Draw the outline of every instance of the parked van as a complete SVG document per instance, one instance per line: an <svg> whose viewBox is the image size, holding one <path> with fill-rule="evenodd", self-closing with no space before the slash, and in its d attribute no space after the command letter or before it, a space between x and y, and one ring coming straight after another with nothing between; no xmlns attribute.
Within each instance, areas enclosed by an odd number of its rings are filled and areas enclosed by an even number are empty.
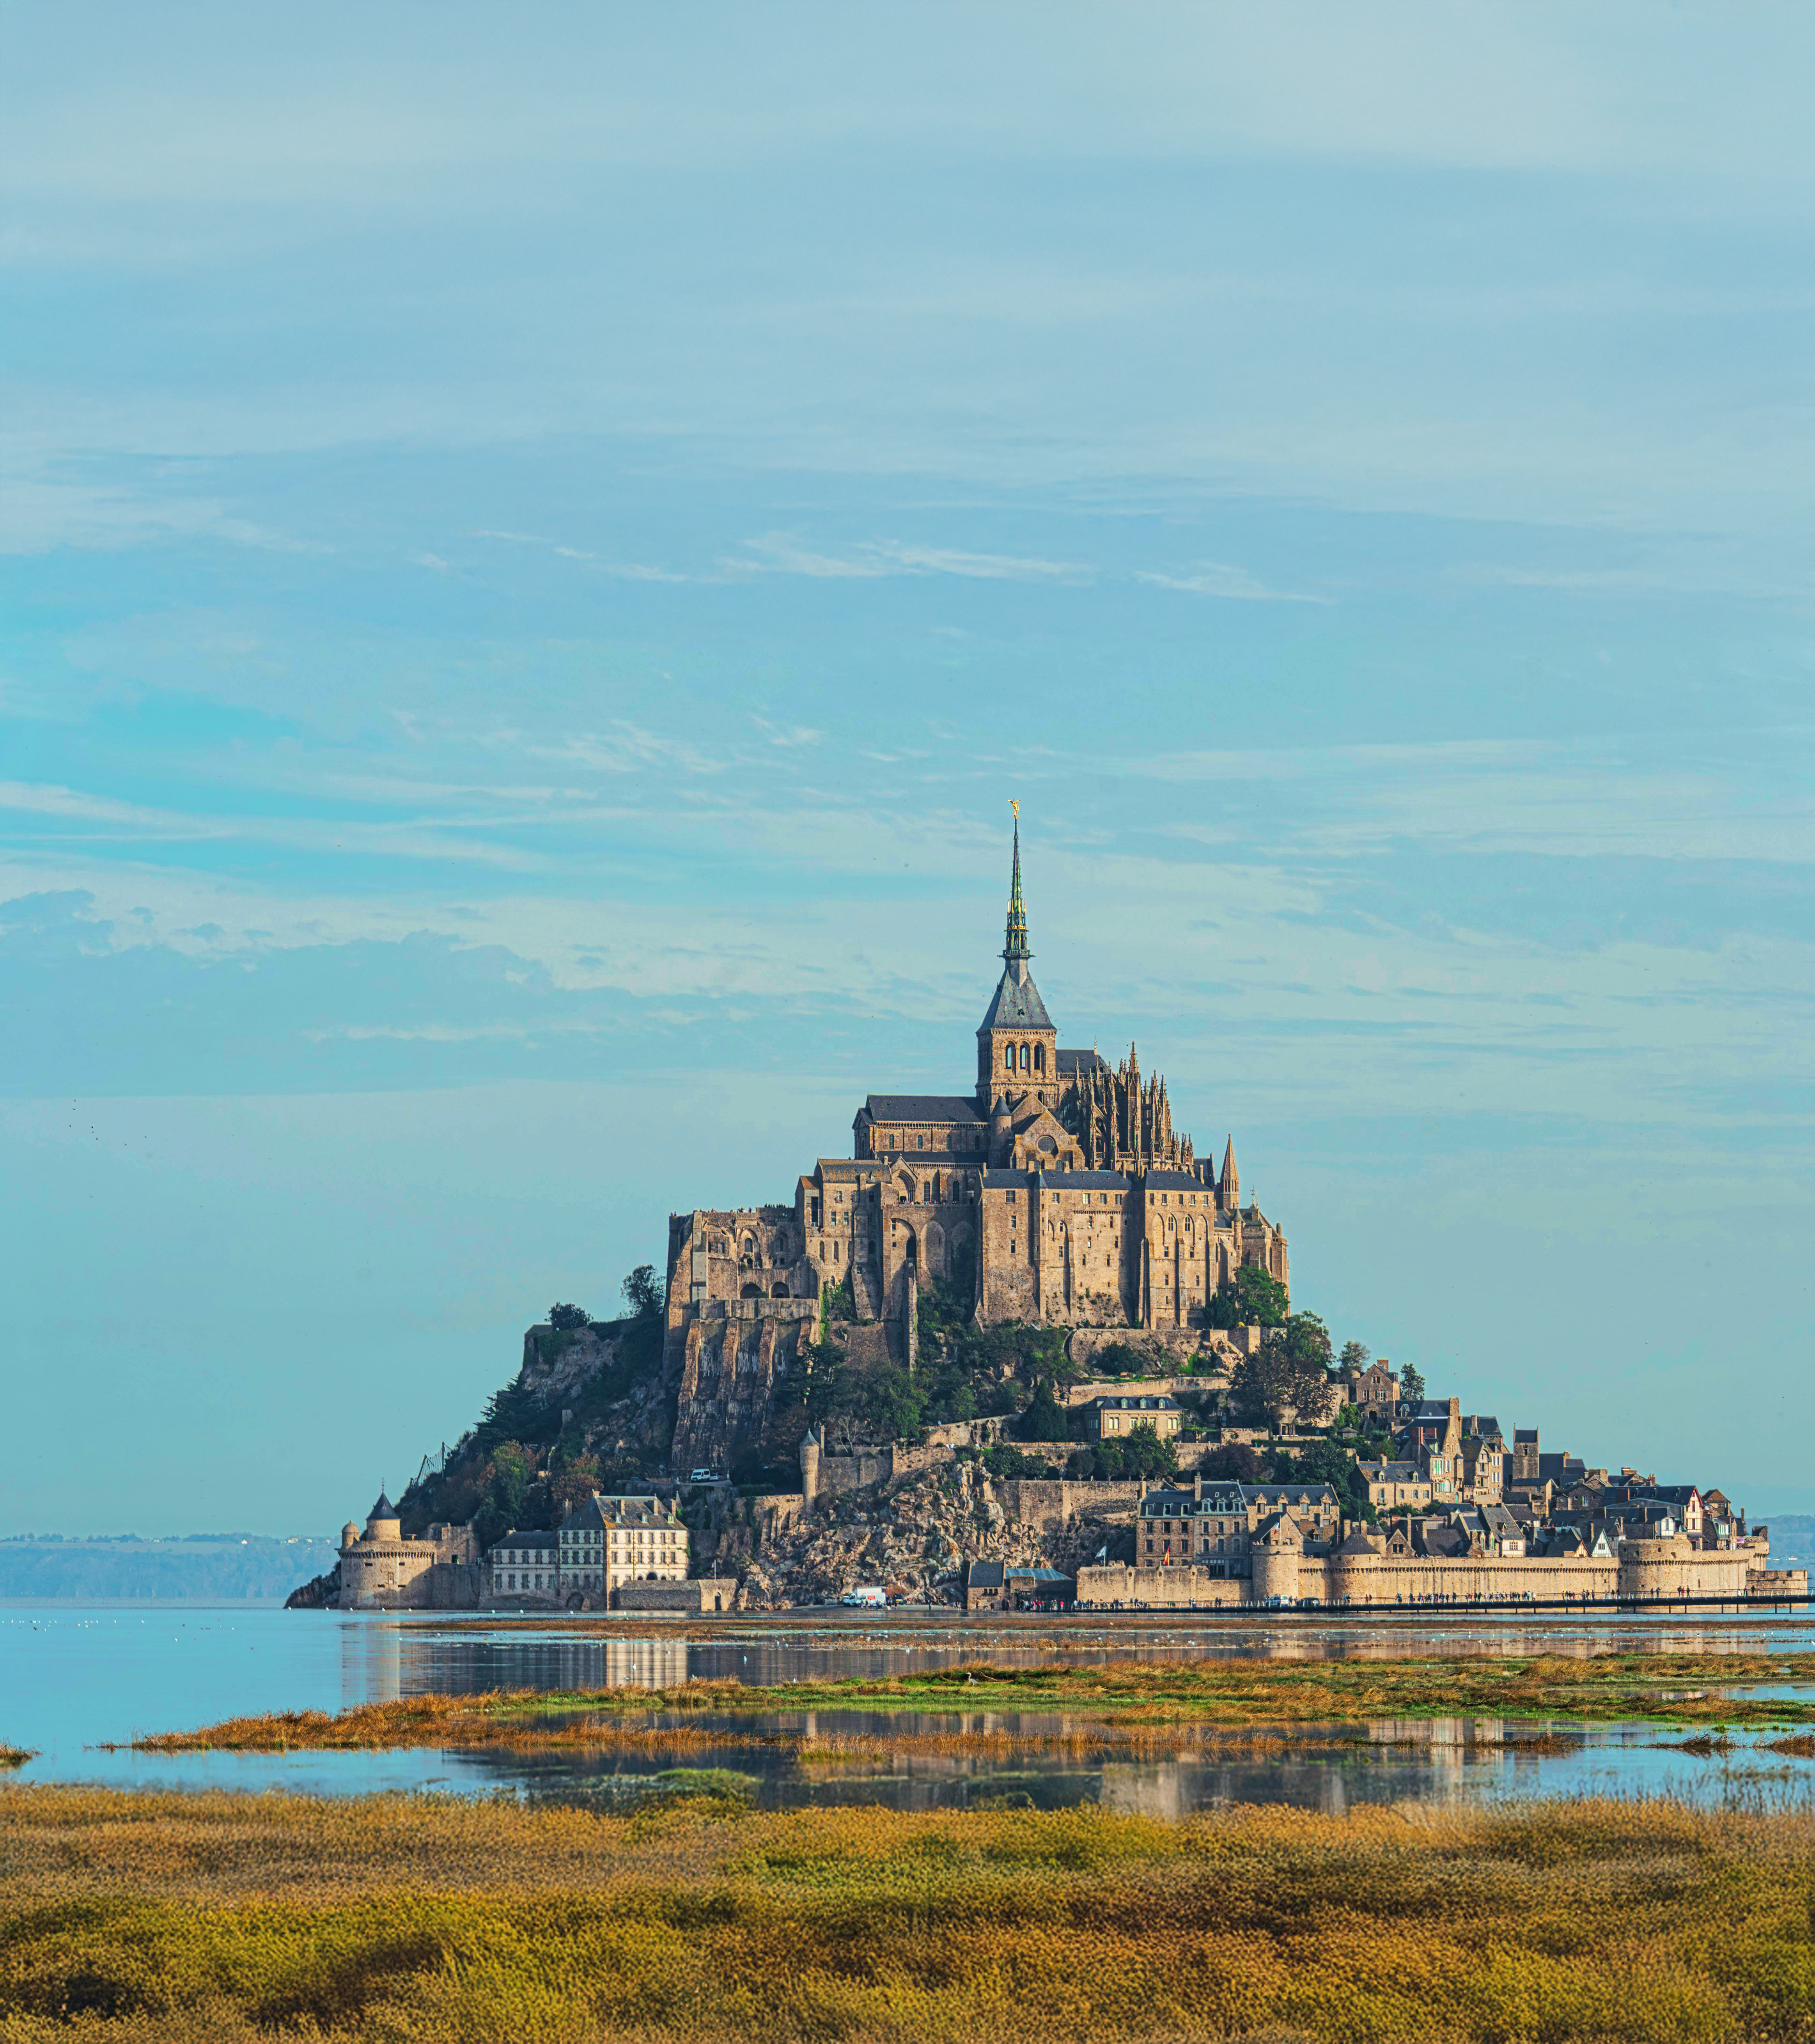
<svg viewBox="0 0 1815 2044"><path fill-rule="evenodd" d="M859 1585L843 1594L840 1600L841 1605L867 1608L884 1608L886 1603L885 1592L881 1585Z"/></svg>

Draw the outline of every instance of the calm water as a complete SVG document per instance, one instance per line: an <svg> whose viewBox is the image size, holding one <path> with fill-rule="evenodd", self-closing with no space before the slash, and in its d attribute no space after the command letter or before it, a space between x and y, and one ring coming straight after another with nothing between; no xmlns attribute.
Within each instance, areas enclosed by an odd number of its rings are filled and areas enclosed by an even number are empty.
<svg viewBox="0 0 1815 2044"><path fill-rule="evenodd" d="M1093 1619L980 1622L883 1613L674 1625L429 1616L374 1617L186 1606L167 1612L140 1607L61 1610L0 1607L0 1741L40 1750L12 1779L351 1792L403 1788L608 1801L642 1792L672 1758L564 1753L145 1756L98 1750L102 1743L278 1708L339 1708L424 1692L676 1685L693 1677L735 1675L753 1683L900 1672L986 1658L1000 1662L1122 1657L1331 1658L1457 1650L1586 1652L1615 1645L1698 1651L1807 1651L1815 1637L1809 1617L1555 1619L1218 1619L1156 1623ZM1752 1750L1702 1759L1670 1749L1681 1732L1559 1725L1564 1751L1521 1750L1537 1727L1460 1719L1294 1732L1285 1750L1182 1752L1174 1758L979 1756L904 1750L834 1764L727 1743L678 1755L690 1766L723 1766L752 1777L758 1799L770 1804L878 1801L902 1807L1087 1800L1170 1815L1230 1800L1280 1801L1338 1811L1356 1801L1443 1800L1480 1795L1670 1790L1699 1799L1798 1800L1815 1795L1815 1765ZM940 1719L854 1712L773 1714L754 1729L888 1739L903 1731L1061 1731L1066 1721L1046 1714L956 1714ZM1781 1683L1748 1694L1796 1695ZM687 1720L709 1735L719 1719Z"/></svg>

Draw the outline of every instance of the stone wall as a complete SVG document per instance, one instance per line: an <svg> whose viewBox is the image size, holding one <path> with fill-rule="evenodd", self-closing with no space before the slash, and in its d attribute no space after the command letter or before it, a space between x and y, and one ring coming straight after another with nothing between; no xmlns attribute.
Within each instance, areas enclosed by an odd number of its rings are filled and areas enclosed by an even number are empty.
<svg viewBox="0 0 1815 2044"><path fill-rule="evenodd" d="M1060 1402L1070 1406L1082 1406L1099 1396L1171 1396L1176 1399L1183 1393L1194 1393L1220 1386L1220 1380L1208 1376L1183 1375L1093 1379L1059 1388Z"/></svg>
<svg viewBox="0 0 1815 2044"><path fill-rule="evenodd" d="M611 1596L613 1607L621 1611L695 1613L729 1612L734 1607L739 1585L733 1578L715 1577L662 1581L629 1581L621 1584Z"/></svg>
<svg viewBox="0 0 1815 2044"><path fill-rule="evenodd" d="M1134 1568L1122 1564L1105 1564L1080 1568L1077 1577L1077 1602L1081 1605L1131 1605L1153 1608L1227 1608L1245 1602L1249 1585L1244 1580L1213 1577L1197 1566L1179 1566L1159 1570Z"/></svg>
<svg viewBox="0 0 1815 2044"><path fill-rule="evenodd" d="M343 1595L340 1608L383 1611L409 1610L473 1610L479 1608L483 1600L486 1570L481 1563L433 1562L417 1568L401 1585L394 1589L370 1591L352 1600Z"/></svg>
<svg viewBox="0 0 1815 2044"><path fill-rule="evenodd" d="M1133 1519L1141 1494L1141 1485L1133 1482L1078 1481L1065 1479L1000 1479L992 1486L1008 1517L1019 1523L1039 1528L1061 1528L1082 1517Z"/></svg>

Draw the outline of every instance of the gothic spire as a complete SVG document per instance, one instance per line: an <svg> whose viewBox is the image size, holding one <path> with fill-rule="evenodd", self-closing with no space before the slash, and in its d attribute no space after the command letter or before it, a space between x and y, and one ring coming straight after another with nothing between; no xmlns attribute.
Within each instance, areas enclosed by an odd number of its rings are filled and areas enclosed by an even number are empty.
<svg viewBox="0 0 1815 2044"><path fill-rule="evenodd" d="M1015 813L1013 862L1011 895L1007 906L1004 960L1010 962L1030 956L1027 938L1026 916L1023 896L1019 841L1019 805L1016 801L1011 804Z"/></svg>

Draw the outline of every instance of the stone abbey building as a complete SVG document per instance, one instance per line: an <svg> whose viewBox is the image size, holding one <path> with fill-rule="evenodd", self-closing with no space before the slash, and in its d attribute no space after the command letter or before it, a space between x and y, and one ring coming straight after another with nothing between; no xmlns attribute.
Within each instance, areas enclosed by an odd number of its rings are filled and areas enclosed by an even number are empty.
<svg viewBox="0 0 1815 2044"><path fill-rule="evenodd" d="M1134 1048L1114 1068L1093 1050L1065 1049L1032 975L1016 819L1003 970L976 1032L975 1087L965 1093L872 1093L854 1116L852 1156L821 1159L796 1181L792 1203L670 1216L667 1296L668 1362L683 1385L682 1417L719 1405L731 1435L747 1437L819 1310L823 1290L840 1291L848 1278L857 1320L881 1324L892 1354L913 1362L920 1288L939 1278L962 1284L979 1324L1016 1320L1177 1331L1203 1326L1208 1297L1247 1263L1290 1284L1287 1238L1253 1201L1243 1205L1232 1139L1218 1170L1175 1125L1165 1078L1143 1077ZM676 1466L725 1454L731 1439L676 1438Z"/></svg>

